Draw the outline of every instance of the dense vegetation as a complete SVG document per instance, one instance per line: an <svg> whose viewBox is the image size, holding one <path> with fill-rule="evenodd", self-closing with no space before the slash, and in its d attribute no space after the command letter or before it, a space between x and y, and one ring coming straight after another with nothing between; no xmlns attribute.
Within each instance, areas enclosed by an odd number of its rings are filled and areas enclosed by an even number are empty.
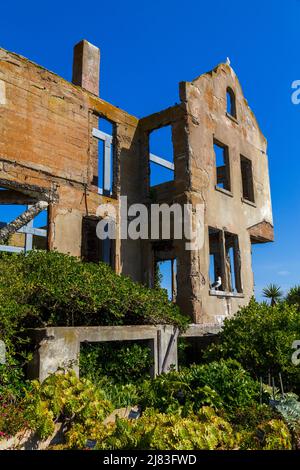
<svg viewBox="0 0 300 470"><path fill-rule="evenodd" d="M97 449L288 449L300 447L300 404L298 397L300 390L300 367L292 364L291 358L293 341L300 338L300 316L299 287L292 288L286 299L281 299L275 285L266 292L271 304L259 303L253 300L233 318L225 321L224 328L217 341L204 354L205 363L193 365L150 379L149 372L151 361L149 349L142 343L83 345L80 359L81 379L72 372L60 370L43 382L24 380L23 366L31 355L27 349L26 328L49 325L104 325L173 323L183 330L188 322L175 305L168 301L166 292L158 288L150 290L114 273L106 264L85 264L72 257L55 253L33 252L27 255L5 255L0 257L0 339L5 341L8 353L6 365L0 365L0 438L11 436L24 429L32 430L42 439L51 436L57 423L63 423L64 442L55 448L86 448L90 440ZM108 418L113 410L133 405L139 405L141 417L135 420ZM285 392L265 385L273 377L278 385L279 373L282 378Z"/></svg>
<svg viewBox="0 0 300 470"><path fill-rule="evenodd" d="M33 251L25 255L2 255L0 259L0 287L1 323L9 313L15 323L20 316L23 325L36 326L53 325L57 326L96 325L147 324L172 323L182 329L188 325L188 319L180 313L179 308L173 303L168 300L167 292L163 289L149 289L137 283L122 275L117 275L106 263L84 263L74 257L53 252ZM8 326L0 324L2 335Z"/></svg>
<svg viewBox="0 0 300 470"><path fill-rule="evenodd" d="M300 318L299 309L294 305L290 305L286 302L281 302L272 306L252 300L248 306L243 308L231 320L225 320L223 329L219 336L219 342L211 346L205 354L206 360L214 360L222 358L231 358L235 359L258 380L262 377L263 381L268 382L268 376L276 377L278 384L278 374L281 372L286 388L300 393L300 367L294 366L291 359L293 341L300 338Z"/></svg>

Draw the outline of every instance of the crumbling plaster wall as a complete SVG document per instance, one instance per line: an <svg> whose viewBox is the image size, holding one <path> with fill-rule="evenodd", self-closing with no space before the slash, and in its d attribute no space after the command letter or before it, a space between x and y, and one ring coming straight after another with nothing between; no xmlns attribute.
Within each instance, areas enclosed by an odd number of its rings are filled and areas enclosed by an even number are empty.
<svg viewBox="0 0 300 470"><path fill-rule="evenodd" d="M193 275L193 315L196 323L217 323L222 321L225 315L230 315L236 312L240 306L248 303L253 293L254 286L251 262L251 241L248 229L253 226L268 227L264 234L264 241L273 241L273 227L266 145L266 141L259 128L256 120L245 99L236 75L229 65L221 64L211 72L203 75L192 82L181 83L181 99L187 105L190 179L190 197L197 199L205 205L204 226L204 243L202 249L192 256L190 270ZM211 296L209 292L209 245L208 230L210 226L238 235L241 258L243 296L225 297ZM214 138L229 147L231 189L230 193L216 189L216 170L213 146ZM255 204L248 203L242 200L242 188L240 162L240 154L252 160ZM237 114L236 121L226 114L226 92L228 86L235 92Z"/></svg>

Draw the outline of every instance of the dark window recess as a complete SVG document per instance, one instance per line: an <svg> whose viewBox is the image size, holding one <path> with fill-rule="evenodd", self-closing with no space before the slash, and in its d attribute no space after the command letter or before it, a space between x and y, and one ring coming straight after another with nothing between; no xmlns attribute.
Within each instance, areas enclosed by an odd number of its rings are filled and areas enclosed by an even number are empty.
<svg viewBox="0 0 300 470"><path fill-rule="evenodd" d="M216 186L229 191L231 190L230 177L229 153L228 147L218 142L214 141L214 148L216 167L216 182L217 180Z"/></svg>
<svg viewBox="0 0 300 470"><path fill-rule="evenodd" d="M209 253L210 257L209 270L210 284L211 286L221 278L221 285L217 286L217 290L229 292L233 292L242 293L241 272L241 262L238 238L238 236L218 229L210 228L209 231Z"/></svg>
<svg viewBox="0 0 300 470"><path fill-rule="evenodd" d="M227 104L227 113L230 115L235 118L237 117L236 110L236 102L235 95L232 89L228 87L227 90L226 94Z"/></svg>
<svg viewBox="0 0 300 470"><path fill-rule="evenodd" d="M112 265L112 240L108 239L102 240L98 238L96 232L97 224L101 219L95 216L85 216L82 220L82 247L81 252L83 260L85 261L98 263L100 261L106 262L107 264Z"/></svg>
<svg viewBox="0 0 300 470"><path fill-rule="evenodd" d="M252 202L255 202L254 195L253 177L252 166L252 161L243 156L241 156L241 170L242 186L243 198Z"/></svg>

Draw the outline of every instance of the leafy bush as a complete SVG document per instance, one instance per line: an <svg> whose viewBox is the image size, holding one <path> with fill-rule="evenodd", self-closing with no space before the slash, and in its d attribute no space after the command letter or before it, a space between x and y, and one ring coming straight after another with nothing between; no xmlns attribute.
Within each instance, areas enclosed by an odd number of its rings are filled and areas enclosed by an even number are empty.
<svg viewBox="0 0 300 470"><path fill-rule="evenodd" d="M187 417L160 413L150 409L145 412L141 419L135 421L117 420L115 424L98 429L98 433L93 436L97 441L97 449L110 450L114 449L131 450L145 450L149 449L162 450L205 450L252 449L292 449L290 434L285 424L279 420L272 420L262 423L251 432L238 433L228 421L216 414L215 410L209 407L202 407L197 414L191 414Z"/></svg>
<svg viewBox="0 0 300 470"><path fill-rule="evenodd" d="M137 381L147 377L153 363L150 348L143 344L131 343L127 344L116 342L112 343L86 344L81 346L80 357L80 370L81 376L89 378L93 383L97 383L105 376L109 376L112 382L124 384Z"/></svg>
<svg viewBox="0 0 300 470"><path fill-rule="evenodd" d="M27 424L24 420L24 409L21 402L13 396L8 392L0 394L0 440L4 438L8 438L15 435L19 431L25 427L27 427Z"/></svg>
<svg viewBox="0 0 300 470"><path fill-rule="evenodd" d="M120 449L124 450L135 449L175 450L222 449L227 449L234 448L236 444L236 436L230 424L223 419L217 416L211 408L207 407L201 410L198 415L191 415L185 418L176 415L164 414L149 409L140 419L135 421L117 420L115 425L111 425L102 429L102 433L96 437L98 442L97 449Z"/></svg>
<svg viewBox="0 0 300 470"><path fill-rule="evenodd" d="M27 392L23 403L24 411L24 418L27 422L30 429L35 430L40 438L45 438L51 435L54 430L54 423L60 421L71 427L75 425L83 426L88 436L90 430L97 422L101 422L113 409L112 405L105 397L104 393L93 385L89 380L85 379L79 380L73 371L67 373L59 373L51 375L41 384L37 381L31 381L31 387Z"/></svg>
<svg viewBox="0 0 300 470"><path fill-rule="evenodd" d="M241 366L236 361L230 360L223 360L203 365L194 365L189 368L183 369L179 372L171 372L168 374L163 374L150 381L145 381L141 387L141 403L143 408L150 407L166 413L175 412L184 412L192 408L195 412L204 405L208 405L218 409L223 407L229 413L234 413L235 408L252 405L259 396L259 386Z"/></svg>
<svg viewBox="0 0 300 470"><path fill-rule="evenodd" d="M292 393L290 393L274 401L274 407L278 413L283 418L292 434L294 443L294 446L298 449L300 449L300 403L298 400L298 396Z"/></svg>
<svg viewBox="0 0 300 470"><path fill-rule="evenodd" d="M274 419L280 419L282 418L278 412L267 404L254 403L244 407L236 408L234 413L231 417L230 422L234 424L235 429L241 432L245 431L249 431L254 432L259 425L263 422L267 422Z"/></svg>
<svg viewBox="0 0 300 470"><path fill-rule="evenodd" d="M258 383L252 379L249 373L245 371L237 361L230 359L226 360L215 361L208 364L200 365L194 365L187 369L187 374L190 386L193 390L197 387L209 386L216 391L221 398L225 408L229 413L234 412L235 408L248 406L255 402L259 396L259 390Z"/></svg>
<svg viewBox="0 0 300 470"><path fill-rule="evenodd" d="M95 264L82 262L77 258L55 252L33 251L27 254L5 255L0 256L0 297L20 305L15 311L14 325L32 326L114 325L129 324L151 324L168 323L176 325L182 329L188 325L188 318L182 315L176 305L168 300L166 292L162 289L149 289L121 275L117 275L106 263ZM0 331L4 330L8 326L0 324ZM2 314L0 320L3 321Z"/></svg>
<svg viewBox="0 0 300 470"><path fill-rule="evenodd" d="M102 390L104 394L106 399L112 403L115 409L131 406L137 405L140 401L140 392L138 386L132 383L122 384L113 382L110 377L105 376L100 379L95 385Z"/></svg>
<svg viewBox="0 0 300 470"><path fill-rule="evenodd" d="M296 286L295 286L288 291L286 298L286 302L290 305L296 305L299 311L300 309L300 285Z"/></svg>
<svg viewBox="0 0 300 470"><path fill-rule="evenodd" d="M210 347L205 354L206 360L225 358L231 358L235 359L256 378L262 377L266 379L269 373L273 376L277 376L280 371L283 376L285 387L291 389L300 389L300 368L292 364L291 357L293 352L292 345L293 341L300 338L300 315L296 308L284 302L272 307L252 300L248 306L241 309L233 318L225 320L223 329L219 336L219 343Z"/></svg>

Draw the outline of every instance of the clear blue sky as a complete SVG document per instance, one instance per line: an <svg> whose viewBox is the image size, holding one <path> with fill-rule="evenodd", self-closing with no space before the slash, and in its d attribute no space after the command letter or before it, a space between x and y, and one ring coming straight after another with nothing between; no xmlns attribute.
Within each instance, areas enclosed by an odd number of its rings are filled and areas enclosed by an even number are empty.
<svg viewBox="0 0 300 470"><path fill-rule="evenodd" d="M13 2L2 2L0 20L0 46L23 55L70 80L72 65L72 47L84 37L101 48L101 97L139 117L159 110L178 102L178 81L192 79L230 57L231 63L239 78L246 97L258 120L263 132L267 136L276 242L272 244L258 246L254 251L253 263L257 294L270 282L278 283L285 289L296 283L300 283L299 217L300 145L300 105L296 106L291 103L291 82L300 78L299 47L300 0L291 0L284 2L265 0L246 2L235 0L218 0L210 1L192 0L185 2L175 0L143 2L130 0L109 2L33 1L26 2L17 0Z"/></svg>

